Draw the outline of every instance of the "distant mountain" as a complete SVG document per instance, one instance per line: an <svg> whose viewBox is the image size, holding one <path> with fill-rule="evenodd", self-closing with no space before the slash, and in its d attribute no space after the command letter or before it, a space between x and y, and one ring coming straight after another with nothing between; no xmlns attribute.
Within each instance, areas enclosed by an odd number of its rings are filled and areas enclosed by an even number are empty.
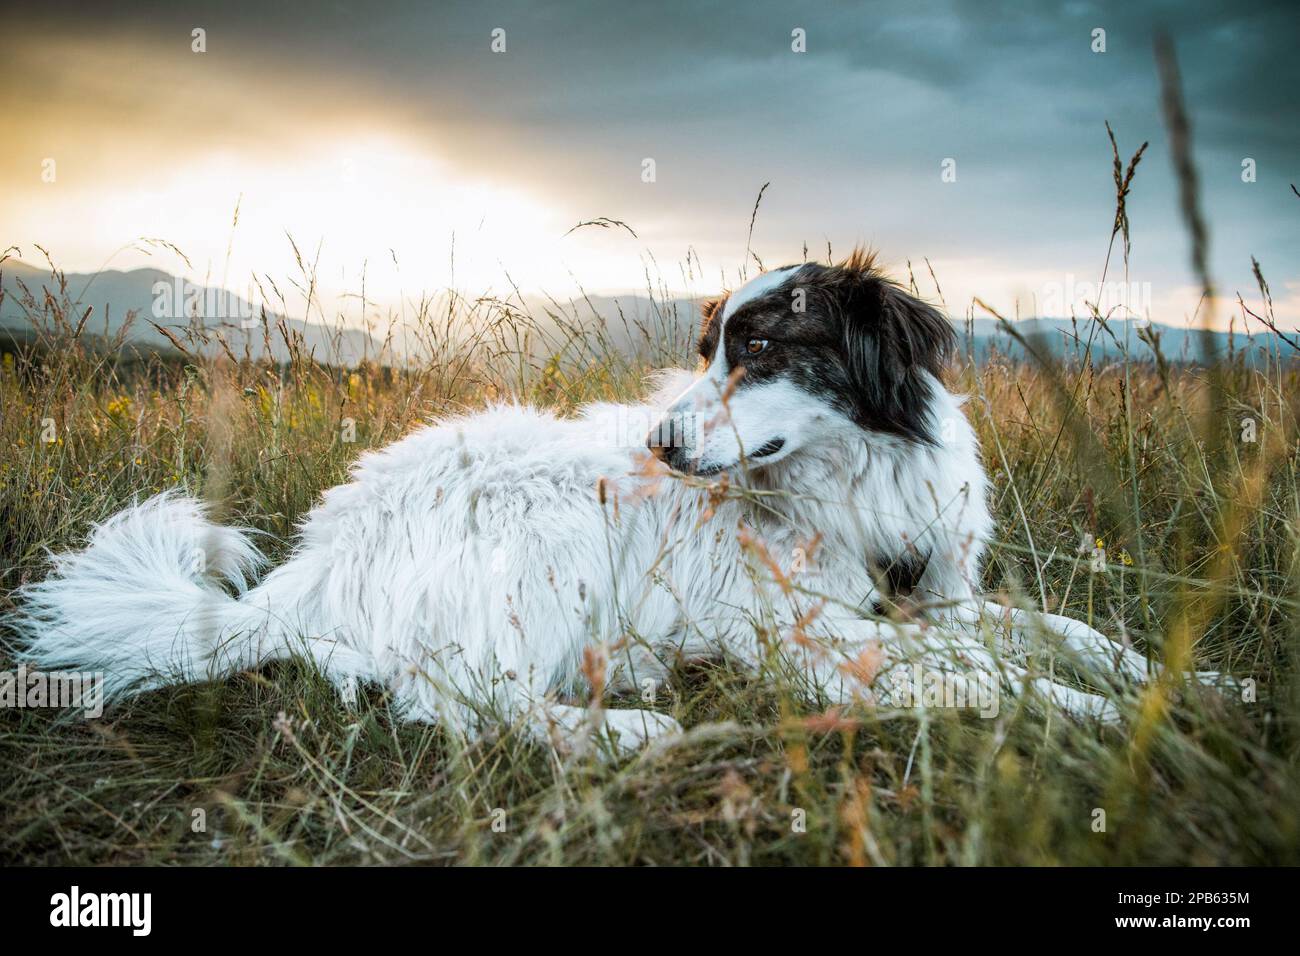
<svg viewBox="0 0 1300 956"><path fill-rule="evenodd" d="M400 362L403 352L385 351L377 340L360 329L332 328L255 309L247 299L218 288L188 284L158 269L65 275L68 319L74 326L85 317L84 333L106 343L119 334L129 315L134 315L122 347L145 351L172 350L171 340L151 323L164 327L188 348L210 355L222 350L215 337L223 339L234 354L263 358L269 340L271 356L278 362L289 359L286 332L300 342L301 351L329 364L353 365L367 357ZM543 363L567 342L569 358L582 359L574 337L595 336L601 338L601 350L637 354L660 366L689 360L699 320L699 301L682 298L656 300L641 295L595 296L558 302L538 296L526 296L522 304L541 333L531 337L531 357ZM1166 362L1203 363L1206 358L1200 330L1152 323L1146 333L1137 322L1117 320L1106 323L1040 318L1013 322L1014 331L1034 349L1044 347L1059 361L1081 361L1086 347L1094 361L1111 361L1125 354L1141 362L1155 359L1148 339L1154 335ZM31 338L33 323L49 325L46 293L59 301L65 297L49 272L11 259L0 265L0 328L8 337ZM994 356L1024 359L1026 347L994 318L956 323L961 353L983 363ZM1221 357L1235 351L1255 363L1271 352L1289 356L1292 350L1269 332L1250 336L1215 332L1208 341ZM188 330L198 327L212 339L205 345L194 345ZM413 337L410 358L418 362L421 350Z"/></svg>
<svg viewBox="0 0 1300 956"><path fill-rule="evenodd" d="M160 270L145 268L128 271L109 270L94 275L65 274L63 288L50 272L10 259L0 265L0 328L21 340L33 337L33 326L49 327L54 318L46 296L64 307L65 317L74 327L84 319L83 333L99 343L111 343L121 336L123 349L149 352L175 350L172 341L152 323L167 329L186 349L209 355L221 352L220 337L237 356L265 357L269 340L270 355L277 361L286 361L290 353L285 334L305 353L327 363L349 365L381 354L380 344L364 331L287 319L275 312L261 310L244 298L221 288L193 284ZM196 340L189 331L200 329L210 341Z"/></svg>
<svg viewBox="0 0 1300 956"><path fill-rule="evenodd" d="M1222 332L1205 333L1197 328L1123 320L1110 320L1103 325L1093 320L1080 320L1037 318L1012 322L1013 330L1035 351L1043 347L1058 361L1082 360L1086 349L1094 361L1116 360L1126 355L1134 361L1155 361L1155 355L1151 342L1155 341L1164 360L1178 364L1207 364L1215 358L1226 358L1231 354L1243 354L1247 362L1258 363L1280 352L1285 359L1295 351L1271 332L1247 334ZM962 351L971 353L977 362L985 361L994 353L1016 359L1025 358L1026 347L996 319L982 318L958 325Z"/></svg>

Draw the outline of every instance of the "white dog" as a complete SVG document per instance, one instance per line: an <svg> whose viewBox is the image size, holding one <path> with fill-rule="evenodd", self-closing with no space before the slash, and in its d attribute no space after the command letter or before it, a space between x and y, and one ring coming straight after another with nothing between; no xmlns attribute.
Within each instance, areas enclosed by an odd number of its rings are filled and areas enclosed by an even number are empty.
<svg viewBox="0 0 1300 956"><path fill-rule="evenodd" d="M359 460L348 483L330 490L306 519L293 557L252 587L245 580L262 559L245 533L209 523L199 502L176 494L154 497L95 528L85 551L59 557L49 579L23 589L17 624L26 638L24 656L40 666L103 670L110 700L170 681L202 680L294 654L307 654L342 691L368 680L387 685L410 718L441 722L467 733L502 719L560 744L585 744L593 728L622 750L680 729L670 717L648 710L583 708L562 701L581 686L644 690L665 678L675 659L722 654L757 672L795 665L813 691L845 704L870 699L872 679L896 678L918 664L964 681L973 673L996 673L1000 686L1084 718L1117 719L1113 702L1045 679L987 649L975 587L991 523L976 439L960 405L939 380L955 338L946 318L877 274L868 256L857 254L836 267L807 264L767 272L705 308L701 373L668 372L657 397L643 406L594 405L569 419L527 407L503 406L429 426ZM1146 678L1156 667L1082 624L1061 617L1010 612L1015 635L1045 627L1074 659L1100 673Z"/></svg>

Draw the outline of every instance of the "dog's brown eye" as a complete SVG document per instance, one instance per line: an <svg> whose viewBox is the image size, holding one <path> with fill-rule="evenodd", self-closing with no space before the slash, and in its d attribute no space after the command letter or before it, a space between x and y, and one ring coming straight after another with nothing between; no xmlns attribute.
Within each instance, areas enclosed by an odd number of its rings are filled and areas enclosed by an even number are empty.
<svg viewBox="0 0 1300 956"><path fill-rule="evenodd" d="M768 340L750 339L747 344L747 352L750 354L758 354L765 350L768 344Z"/></svg>

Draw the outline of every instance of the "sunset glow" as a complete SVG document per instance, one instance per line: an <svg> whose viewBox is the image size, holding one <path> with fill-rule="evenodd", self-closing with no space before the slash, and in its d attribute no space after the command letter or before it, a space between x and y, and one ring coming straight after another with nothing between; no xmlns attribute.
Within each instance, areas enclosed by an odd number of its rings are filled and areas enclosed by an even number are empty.
<svg viewBox="0 0 1300 956"><path fill-rule="evenodd" d="M1125 116L1081 100L1069 123L1059 111L1014 129L1034 109L989 113L972 125L968 107L1025 87L1028 67L1003 66L959 88L885 59L862 68L835 58L781 58L782 37L748 69L733 60L682 62L671 45L626 57L612 39L590 39L582 71L562 69L545 52L562 27L516 12L506 53L491 52L487 20L419 14L352 36L356 24L342 13L264 23L205 17L205 50L196 53L189 18L169 13L99 29L91 12L78 19L39 18L15 24L0 41L6 72L0 102L14 135L0 159L0 221L23 262L43 264L37 243L66 271L152 267L242 291L259 275L289 287L301 272L289 237L315 270L322 307L358 322L341 297L365 294L377 315L453 285L467 295L644 291L647 281L675 294L706 295L757 269L871 243L901 278L910 268L922 293L943 301L955 318L984 313L975 297L1008 315L1034 315L1068 279L1101 280L1114 199L1104 121L1112 119L1125 154L1150 141L1129 202L1134 247L1127 267L1114 255L1108 280L1145 284L1151 319L1184 325L1198 315L1199 286L1191 273L1154 88ZM1214 214L1214 276L1228 296L1261 307L1249 257L1260 253L1280 320L1300 322L1296 235L1276 218L1286 172L1274 157L1295 129L1222 143L1214 90L1192 68L1189 81L1208 118L1201 127L1206 203ZM1111 63L1150 80L1146 45L1108 53ZM1241 182L1238 154L1258 156L1259 182ZM190 261L143 243L143 237L173 243ZM1069 69L1092 69L1086 43ZM844 100L853 87L875 91L868 99ZM572 228L603 217L622 226ZM947 157L954 159L954 181L940 180ZM766 182L751 239L746 228ZM655 24L681 44L700 42ZM642 176L647 157L655 160L655 178Z"/></svg>

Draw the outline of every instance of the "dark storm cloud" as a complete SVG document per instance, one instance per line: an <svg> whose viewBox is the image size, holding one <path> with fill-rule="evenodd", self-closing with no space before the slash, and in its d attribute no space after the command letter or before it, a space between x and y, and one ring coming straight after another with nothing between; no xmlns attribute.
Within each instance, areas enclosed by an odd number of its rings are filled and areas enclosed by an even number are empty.
<svg viewBox="0 0 1300 956"><path fill-rule="evenodd" d="M1234 270L1248 257L1248 239L1292 267L1299 252L1292 215L1279 214L1288 181L1300 181L1295 3L1210 2L1024 4L989 2L866 4L709 3L191 4L55 5L33 15L29 28L126 36L172 46L195 25L208 30L209 56L232 70L319 80L323 90L353 84L458 160L588 204L584 214L676 218L685 234L700 234L700 222L742 218L759 184L772 180L765 223L789 242L846 233L940 256L974 248L1004 256L1081 255L1107 234L1113 197L1104 122L1110 120L1126 154L1151 141L1131 204L1136 238L1162 251L1159 270L1172 275L1183 248L1161 118L1152 43L1156 30L1167 30L1176 42L1208 209L1216 225L1216 250L1229 249ZM664 187L651 201L629 184L642 156L655 156ZM956 158L959 188L938 193L939 162ZM1241 191L1240 162L1246 156L1259 163L1259 188ZM489 54L489 32L506 29L508 55ZM807 54L790 54L790 31L807 30ZM1106 53L1090 50L1092 29L1106 30Z"/></svg>
<svg viewBox="0 0 1300 956"><path fill-rule="evenodd" d="M830 4L811 9L788 3L458 3L291 3L189 4L183 2L54 4L34 12L35 21L96 34L120 30L161 36L202 24L212 36L211 51L279 67L389 77L394 98L416 100L433 93L500 93L473 103L480 111L518 116L528 111L585 122L602 117L673 118L686 80L715 88L714 75L733 76L724 86L739 98L724 105L741 112L760 108L765 94L779 94L781 71L740 73L735 66L764 67L786 56L792 26L808 30L809 57L835 60L846 78L860 71L884 72L953 94L1034 91L1065 102L1105 99L1121 112L1125 101L1144 114L1151 104L1134 102L1153 89L1151 42L1156 29L1167 29L1178 41L1189 101L1196 103L1207 136L1244 132L1294 146L1296 119L1294 39L1300 21L1293 2L1111 3L926 2L897 4ZM510 56L535 67L523 88L483 54L489 29L500 25L511 35ZM1108 30L1106 56L1091 56L1086 38L1094 26ZM807 87L799 92L810 99L830 90ZM996 125L1015 117L986 115Z"/></svg>

